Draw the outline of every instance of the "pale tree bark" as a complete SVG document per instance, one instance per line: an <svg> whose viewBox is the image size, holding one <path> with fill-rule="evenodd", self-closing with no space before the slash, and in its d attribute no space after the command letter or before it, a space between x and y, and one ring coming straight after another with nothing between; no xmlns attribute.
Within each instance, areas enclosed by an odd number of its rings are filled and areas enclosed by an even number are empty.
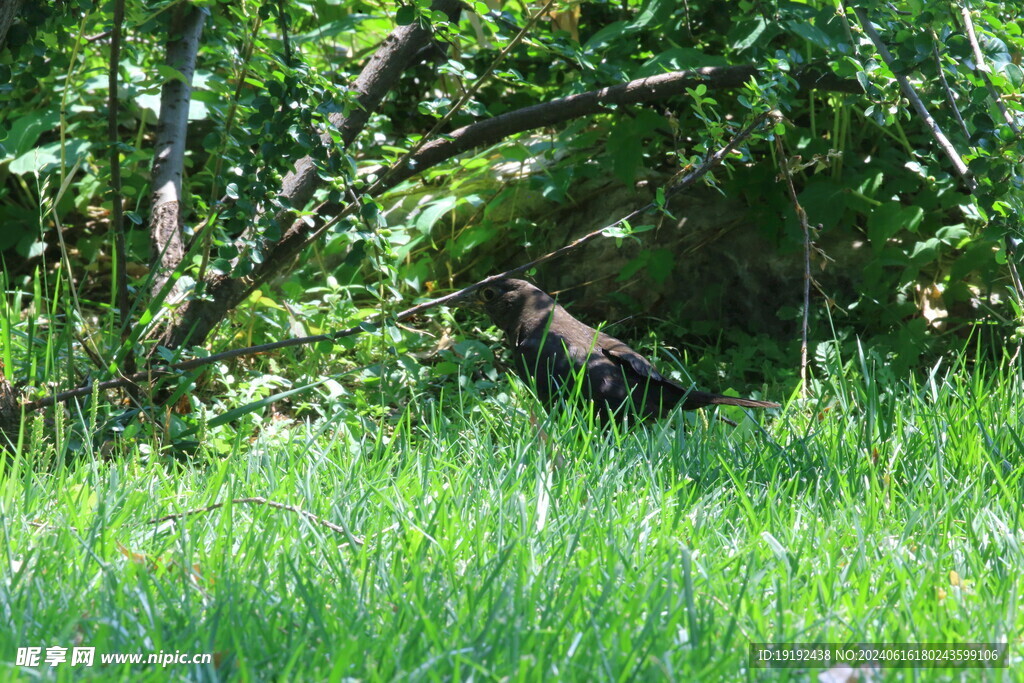
<svg viewBox="0 0 1024 683"><path fill-rule="evenodd" d="M181 211L184 157L192 83L203 25L208 10L183 2L175 8L170 24L166 63L180 74L182 79L172 78L163 84L152 171L152 204L149 227L152 247L152 266L154 271L151 292L154 296L159 292L171 274L180 264L185 252Z"/></svg>

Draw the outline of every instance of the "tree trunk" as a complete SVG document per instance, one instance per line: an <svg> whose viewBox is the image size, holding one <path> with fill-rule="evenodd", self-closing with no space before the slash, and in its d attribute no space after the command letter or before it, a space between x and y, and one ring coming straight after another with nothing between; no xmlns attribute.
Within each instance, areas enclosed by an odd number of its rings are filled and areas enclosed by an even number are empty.
<svg viewBox="0 0 1024 683"><path fill-rule="evenodd" d="M186 3L177 6L168 29L170 37L167 49L167 65L180 72L185 80L173 78L163 84L152 171L152 207L150 217L150 232L154 275L151 293L155 297L184 256L184 248L181 209L183 167L192 82L201 33L207 10Z"/></svg>

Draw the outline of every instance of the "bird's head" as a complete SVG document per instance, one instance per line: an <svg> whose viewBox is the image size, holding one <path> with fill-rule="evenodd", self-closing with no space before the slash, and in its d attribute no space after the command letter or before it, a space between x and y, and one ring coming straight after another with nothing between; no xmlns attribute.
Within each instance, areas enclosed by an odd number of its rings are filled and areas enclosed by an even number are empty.
<svg viewBox="0 0 1024 683"><path fill-rule="evenodd" d="M510 335L523 326L545 321L555 304L554 299L537 287L523 280L511 279L503 279L485 285L469 292L457 301L456 305L482 310L488 314L494 324Z"/></svg>

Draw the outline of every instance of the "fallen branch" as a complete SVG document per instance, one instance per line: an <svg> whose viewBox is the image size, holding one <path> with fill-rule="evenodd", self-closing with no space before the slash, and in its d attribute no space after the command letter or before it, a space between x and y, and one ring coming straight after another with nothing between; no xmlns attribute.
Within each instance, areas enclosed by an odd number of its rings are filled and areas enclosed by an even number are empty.
<svg viewBox="0 0 1024 683"><path fill-rule="evenodd" d="M260 497L236 498L226 502L215 503L201 508L192 509L147 520L144 524L154 524L181 519L190 516L207 513L220 508L227 504L238 504L261 505L294 513L326 528L336 533L341 534L347 537L351 545L363 545L365 539L354 536L343 524L332 523L296 506L273 501Z"/></svg>

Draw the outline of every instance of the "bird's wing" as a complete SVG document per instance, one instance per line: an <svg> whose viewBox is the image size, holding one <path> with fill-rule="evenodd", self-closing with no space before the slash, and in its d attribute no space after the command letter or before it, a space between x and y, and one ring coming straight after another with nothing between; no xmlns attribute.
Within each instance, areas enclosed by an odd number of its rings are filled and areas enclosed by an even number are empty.
<svg viewBox="0 0 1024 683"><path fill-rule="evenodd" d="M606 358L620 366L625 366L637 375L637 379L663 383L673 386L678 387L674 382L663 377L649 361L624 343L612 337L605 335L605 339L601 340L601 350Z"/></svg>
<svg viewBox="0 0 1024 683"><path fill-rule="evenodd" d="M636 410L643 416L661 416L691 393L678 384L666 378L659 373L650 361L619 340L607 336L602 340L601 351L606 362L618 377L618 383L631 394Z"/></svg>

